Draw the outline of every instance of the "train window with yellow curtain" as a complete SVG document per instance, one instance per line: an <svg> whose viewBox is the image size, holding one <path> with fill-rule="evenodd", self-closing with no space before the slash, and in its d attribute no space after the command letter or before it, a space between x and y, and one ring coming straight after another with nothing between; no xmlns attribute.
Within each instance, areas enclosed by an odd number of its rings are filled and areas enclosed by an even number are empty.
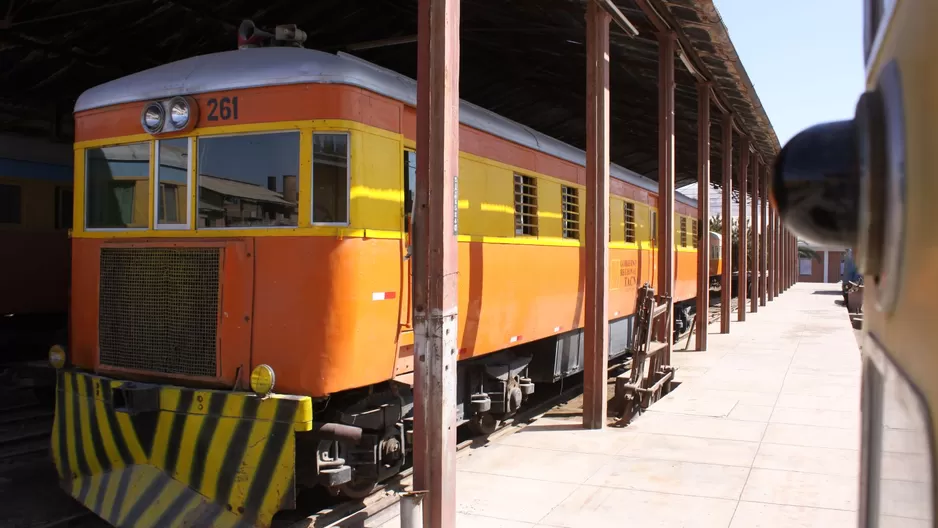
<svg viewBox="0 0 938 528"><path fill-rule="evenodd" d="M563 238L579 239L580 225L580 213L578 195L578 188L567 186L562 186L562 221L563 219L562 234Z"/></svg>
<svg viewBox="0 0 938 528"><path fill-rule="evenodd" d="M518 174L514 174L514 180L515 186L514 190L515 204L515 235L537 236L538 232L537 213L537 192L536 179L532 177Z"/></svg>
<svg viewBox="0 0 938 528"><path fill-rule="evenodd" d="M160 228L186 228L190 225L189 218L189 200L191 185L190 145L193 140L188 137L157 141L156 156L156 169L157 189L155 209L155 227Z"/></svg>
<svg viewBox="0 0 938 528"><path fill-rule="evenodd" d="M150 142L86 149L85 154L85 227L89 229L146 229L149 224L148 220L150 197Z"/></svg>
<svg viewBox="0 0 938 528"><path fill-rule="evenodd" d="M687 247L687 218L682 216L680 219L680 247Z"/></svg>
<svg viewBox="0 0 938 528"><path fill-rule="evenodd" d="M624 204L624 220L625 224L624 235L624 241L627 243L636 243L636 228L635 205L634 203L626 201Z"/></svg>
<svg viewBox="0 0 938 528"><path fill-rule="evenodd" d="M312 208L312 223L319 224L345 225L349 224L350 174L349 134L345 133L314 133L313 138Z"/></svg>
<svg viewBox="0 0 938 528"><path fill-rule="evenodd" d="M0 224L21 224L21 189L19 185L5 184L0 184Z"/></svg>
<svg viewBox="0 0 938 528"><path fill-rule="evenodd" d="M198 143L198 192L199 226L203 228L298 226L298 216L299 132L277 132L270 133L199 138Z"/></svg>

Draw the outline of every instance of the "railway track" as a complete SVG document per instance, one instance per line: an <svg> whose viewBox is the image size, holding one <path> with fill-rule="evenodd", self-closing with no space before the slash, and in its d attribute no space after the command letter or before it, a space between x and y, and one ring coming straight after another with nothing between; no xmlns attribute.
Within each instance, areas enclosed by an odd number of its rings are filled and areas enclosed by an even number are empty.
<svg viewBox="0 0 938 528"><path fill-rule="evenodd" d="M54 388L44 367L37 370L35 364L16 364L0 367L0 527L35 528L98 528L107 526L60 490L49 451L54 412L53 398Z"/></svg>

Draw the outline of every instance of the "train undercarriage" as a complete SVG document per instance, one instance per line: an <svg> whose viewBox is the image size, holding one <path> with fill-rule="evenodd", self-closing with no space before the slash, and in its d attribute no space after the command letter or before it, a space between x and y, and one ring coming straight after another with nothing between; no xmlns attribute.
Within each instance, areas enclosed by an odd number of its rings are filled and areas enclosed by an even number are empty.
<svg viewBox="0 0 938 528"><path fill-rule="evenodd" d="M401 471L409 462L413 434L412 419L413 401L411 387L394 380L368 388L334 396L318 403L319 410L314 412L318 424L310 433L297 433L297 484L306 487L323 486L336 495L359 498L370 494L378 484ZM527 343L479 358L460 362L457 373L457 422L468 427L475 436L493 433L500 422L516 414L535 392L538 385L550 384L583 371L583 331L579 330ZM633 316L610 322L610 360L626 355L633 331ZM674 304L674 342L683 337L690 331L695 313L695 299Z"/></svg>

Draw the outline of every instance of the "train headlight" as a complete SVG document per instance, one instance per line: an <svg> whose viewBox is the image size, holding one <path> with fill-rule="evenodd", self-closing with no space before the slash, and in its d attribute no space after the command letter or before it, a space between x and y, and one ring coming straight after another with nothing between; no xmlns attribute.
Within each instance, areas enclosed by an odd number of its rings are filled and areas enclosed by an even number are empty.
<svg viewBox="0 0 938 528"><path fill-rule="evenodd" d="M188 102L184 98L178 97L173 100L170 104L170 120L173 126L177 129L181 129L185 128L189 121L190 117L190 107Z"/></svg>
<svg viewBox="0 0 938 528"><path fill-rule="evenodd" d="M250 379L250 385L252 390L259 395L266 396L272 392L275 382L275 374L273 369L268 365L262 364L253 369Z"/></svg>
<svg viewBox="0 0 938 528"><path fill-rule="evenodd" d="M53 345L49 351L49 361L51 365L56 369L60 369L64 367L67 361L67 355L65 349L60 345Z"/></svg>
<svg viewBox="0 0 938 528"><path fill-rule="evenodd" d="M165 117L165 113L162 105L157 102L151 102L145 106L141 118L141 123L146 132L153 134L159 133L162 129Z"/></svg>

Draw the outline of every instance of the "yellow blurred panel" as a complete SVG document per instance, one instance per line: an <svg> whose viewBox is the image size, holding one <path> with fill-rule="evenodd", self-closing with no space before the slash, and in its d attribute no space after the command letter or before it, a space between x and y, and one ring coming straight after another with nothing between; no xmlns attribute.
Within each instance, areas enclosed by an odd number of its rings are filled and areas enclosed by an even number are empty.
<svg viewBox="0 0 938 528"><path fill-rule="evenodd" d="M402 179L402 146L399 140L366 132L357 132L352 134L352 187L350 191L351 213L351 225L355 227L391 231L400 230L402 223L402 204L403 200Z"/></svg>
<svg viewBox="0 0 938 528"><path fill-rule="evenodd" d="M610 232L610 242L623 242L625 234L624 209L624 202L622 199L611 197L609 210Z"/></svg>
<svg viewBox="0 0 938 528"><path fill-rule="evenodd" d="M535 177L537 183L538 217L538 237L562 237L562 215L561 208L562 204L561 183ZM583 211L583 198L580 194L580 210ZM579 230L582 236L583 231L582 216Z"/></svg>
<svg viewBox="0 0 938 528"><path fill-rule="evenodd" d="M513 178L511 171L497 166L484 163L470 157L461 156L459 162L460 175L459 180L459 233L465 235L513 236L514 209Z"/></svg>

